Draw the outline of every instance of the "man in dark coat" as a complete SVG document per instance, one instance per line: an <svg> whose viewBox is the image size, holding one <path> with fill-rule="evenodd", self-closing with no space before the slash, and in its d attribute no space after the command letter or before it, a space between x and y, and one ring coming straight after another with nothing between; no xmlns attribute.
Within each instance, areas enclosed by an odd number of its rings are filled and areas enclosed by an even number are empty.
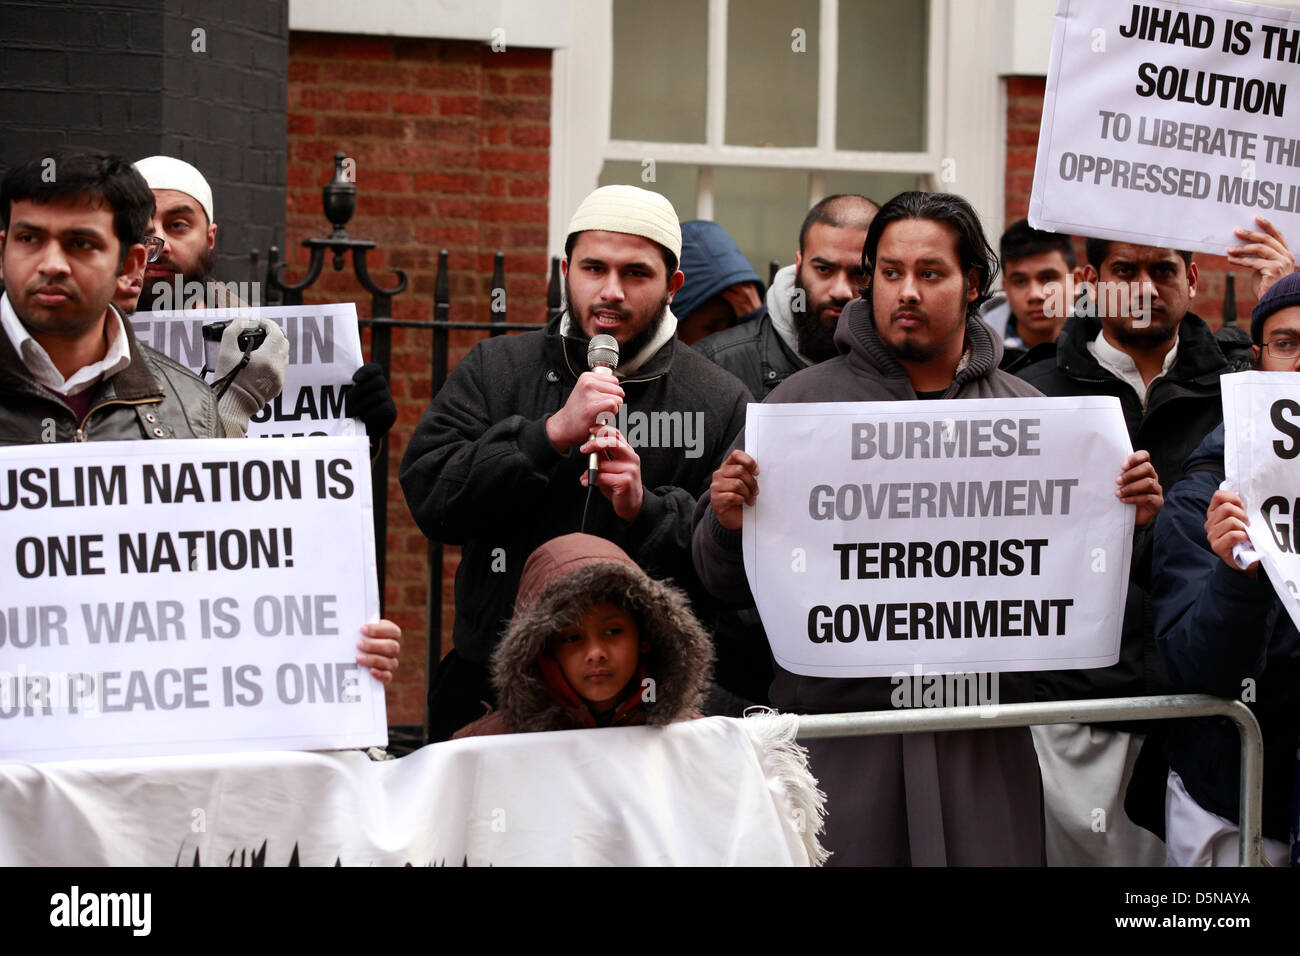
<svg viewBox="0 0 1300 956"><path fill-rule="evenodd" d="M583 530L615 542L654 577L667 578L703 600L690 560L691 518L697 496L707 488L711 474L742 425L749 396L741 383L676 340L676 320L668 307L684 278L677 268L681 239L676 213L663 196L629 186L607 186L587 196L571 221L564 265L568 310L542 331L482 340L461 360L422 418L404 455L399 475L408 504L422 530L431 538L463 546L455 587L454 647L432 677L429 704L430 739L444 739L483 713L482 702L494 700L487 665L510 613L523 564L537 545L562 534ZM588 371L588 340L599 334L612 335L620 345L617 376ZM589 455L599 455L598 493L587 492ZM607 414L614 425L601 429L596 420ZM709 612L697 603L696 611L708 625Z"/></svg>
<svg viewBox="0 0 1300 956"><path fill-rule="evenodd" d="M1023 369L1018 375L1048 396L1114 395L1120 402L1134 447L1149 452L1162 486L1169 487L1180 478L1183 461L1222 420L1219 377L1229 367L1207 324L1189 310L1197 290L1198 270L1190 252L1089 238L1083 279L1093 292L1058 337L1056 356ZM1142 746L1142 734L1164 732L1145 724L1117 726L1059 725L1037 727L1033 730L1043 769L1047 810L1049 863L1063 865L1159 865L1164 855L1159 842L1132 825L1121 803ZM1148 593L1151 537L1149 529L1135 536L1119 663L1107 668L1039 673L1035 695L1041 700L1065 700L1167 693L1168 686L1154 641ZM1252 243L1231 250L1237 264L1249 264L1255 273L1256 295L1295 265L1280 233L1261 220L1261 232L1237 231ZM1158 832L1165 775L1155 748L1138 766L1132 806L1140 824ZM1105 827L1094 826L1094 809L1105 813Z"/></svg>
<svg viewBox="0 0 1300 956"><path fill-rule="evenodd" d="M1225 423L1215 430L1185 464L1186 477L1173 488L1155 527L1152 590L1156 640L1174 691L1244 698L1259 721L1264 741L1263 830L1265 855L1276 865L1285 865L1292 822L1297 740L1300 736L1300 634L1258 561L1241 568L1233 554L1234 545L1247 543L1246 513L1240 496L1219 486L1225 476ZM1166 803L1167 865L1236 865L1238 859L1239 779L1239 739L1234 727L1222 718L1200 718L1172 724L1166 748L1170 765ZM1251 330L1255 363L1261 371L1300 372L1300 273L1292 273L1268 290L1253 311Z"/></svg>
<svg viewBox="0 0 1300 956"><path fill-rule="evenodd" d="M871 267L868 295L848 303L835 334L841 355L794 375L770 395L769 402L937 400L1038 396L1036 389L998 369L1002 342L976 314L996 270L996 259L969 204L959 196L909 192L885 203L868 230L863 258ZM827 797L826 847L832 851L831 864L882 865L1041 865L1043 858L1042 801L1038 767L1028 727L809 741L811 767ZM741 557L743 511L759 491L759 463L739 448L731 452L699 503L693 544L696 566L705 584L721 598L752 603ZM779 708L805 714L887 709L892 705L890 679L843 679L800 676L778 669L770 698ZM1152 517L1153 473L1144 455L1134 455L1122 465L1121 500L1138 505L1138 521ZM1029 674L978 675L994 687L998 702L1026 701L1033 692Z"/></svg>
<svg viewBox="0 0 1300 956"><path fill-rule="evenodd" d="M879 208L868 198L852 194L828 196L810 209L801 227L794 265L779 270L767 295L765 313L753 321L742 323L700 341L695 348L745 383L756 400L761 401L793 372L838 355L833 336L844 306L855 297L865 278L861 264L861 251L869 224Z"/></svg>

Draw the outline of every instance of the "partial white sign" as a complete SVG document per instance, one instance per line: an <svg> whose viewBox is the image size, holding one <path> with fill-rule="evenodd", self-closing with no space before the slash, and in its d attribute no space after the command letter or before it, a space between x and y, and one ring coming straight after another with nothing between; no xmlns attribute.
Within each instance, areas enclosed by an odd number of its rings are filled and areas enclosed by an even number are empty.
<svg viewBox="0 0 1300 956"><path fill-rule="evenodd" d="M1300 450L1300 373L1262 372L1242 372L1221 377L1225 424L1225 475L1241 498L1248 516L1248 535L1281 601L1294 622L1300 628L1300 513L1300 469L1296 468Z"/></svg>
<svg viewBox="0 0 1300 956"><path fill-rule="evenodd" d="M30 445L0 448L0 759L43 760L267 749L316 749L384 745L387 738L383 686L354 661L362 623L379 619L367 441L356 438L289 439L270 445L235 439Z"/></svg>
<svg viewBox="0 0 1300 956"><path fill-rule="evenodd" d="M277 323L289 341L289 363L282 392L250 420L247 437L262 438L365 434L358 421L344 415L344 395L352 386L352 374L364 363L353 302L327 305L137 312L130 318L137 339L200 375L207 371L206 380L210 381L219 349L220 333L211 341L204 339L204 328L240 318L261 318Z"/></svg>
<svg viewBox="0 0 1300 956"><path fill-rule="evenodd" d="M1118 0L1058 0L1029 215L1032 226L1052 231L1219 254L1238 242L1233 228L1255 228L1254 216L1266 216L1289 237L1300 233L1300 87L1300 12L1225 0L1135 3Z"/></svg>
<svg viewBox="0 0 1300 956"><path fill-rule="evenodd" d="M1115 479L1131 447L1118 401L1111 397L865 403L750 404L745 435L746 448L760 465L759 494L743 525L746 572L776 660L790 672L819 677L891 677L903 673L954 673L1103 667L1117 662L1136 510L1117 501Z"/></svg>

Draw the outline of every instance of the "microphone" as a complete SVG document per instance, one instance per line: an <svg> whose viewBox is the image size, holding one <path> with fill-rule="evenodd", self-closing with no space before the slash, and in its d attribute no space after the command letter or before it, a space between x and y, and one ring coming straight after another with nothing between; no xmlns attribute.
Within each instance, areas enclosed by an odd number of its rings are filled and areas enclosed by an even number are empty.
<svg viewBox="0 0 1300 956"><path fill-rule="evenodd" d="M619 343L614 337L606 334L601 334L592 337L589 342L587 357L589 370L596 373L612 376L619 363ZM598 455L593 451L589 458L588 478L590 487L594 487L598 470ZM597 417L596 423L601 426L609 425L613 420L613 415L608 412L602 412Z"/></svg>

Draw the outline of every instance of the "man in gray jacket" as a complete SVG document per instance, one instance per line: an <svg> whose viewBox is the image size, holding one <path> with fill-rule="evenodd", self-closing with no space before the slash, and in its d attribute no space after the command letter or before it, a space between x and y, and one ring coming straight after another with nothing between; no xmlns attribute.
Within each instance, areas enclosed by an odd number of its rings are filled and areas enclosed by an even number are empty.
<svg viewBox="0 0 1300 956"><path fill-rule="evenodd" d="M998 369L1002 342L976 314L996 270L996 259L968 202L955 195L909 192L887 202L869 228L863 255L870 274L869 296L853 300L843 311L835 336L841 355L793 375L768 398L772 402L935 400L1036 396L1038 391ZM819 740L809 743L813 771L827 795L826 845L839 865L1041 865L1043 861L1043 809L1038 765L1028 727ZM759 465L738 446L730 453L697 506L692 554L705 587L724 600L752 603L740 555L744 509L758 492ZM770 699L784 711L819 713L883 709L891 706L891 680L808 678L778 669ZM1151 520L1161 492L1144 452L1125 461L1118 497L1138 506L1138 522ZM1023 672L998 675L997 700L1004 703L1032 700L1032 676Z"/></svg>

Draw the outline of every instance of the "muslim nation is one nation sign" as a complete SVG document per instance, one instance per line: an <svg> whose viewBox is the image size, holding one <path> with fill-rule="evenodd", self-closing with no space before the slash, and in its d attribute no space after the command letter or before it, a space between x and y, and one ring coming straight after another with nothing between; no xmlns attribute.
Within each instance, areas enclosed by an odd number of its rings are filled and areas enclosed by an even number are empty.
<svg viewBox="0 0 1300 956"><path fill-rule="evenodd" d="M1136 510L1115 497L1116 477L1131 448L1118 401L1110 396L1066 399L1003 399L971 401L749 405L745 445L758 463L760 493L743 517L744 560L748 579L776 660L792 673L821 677L890 677L902 673L956 673L1104 667L1117 662Z"/></svg>
<svg viewBox="0 0 1300 956"><path fill-rule="evenodd" d="M1300 475L1296 464L1300 454L1300 373L1244 372L1221 377L1225 419L1225 474L1232 487L1237 491L1248 515L1248 535L1278 596L1296 626L1300 628L1300 518Z"/></svg>
<svg viewBox="0 0 1300 956"><path fill-rule="evenodd" d="M352 386L352 375L363 363L355 306L352 302L327 305L226 308L201 310L138 312L130 319L140 341L211 381L220 346L221 331L227 322L243 318L262 318L278 324L288 340L289 356L282 392L249 420L248 437L265 438L362 434L357 421L344 415L345 395Z"/></svg>
<svg viewBox="0 0 1300 956"><path fill-rule="evenodd" d="M266 445L240 439L66 444L0 448L0 759L53 760L231 751L346 748L387 743L383 685L355 662L359 627L378 616L367 441L358 437L293 439Z"/></svg>
<svg viewBox="0 0 1300 956"><path fill-rule="evenodd" d="M1031 225L1051 231L1218 254L1239 243L1233 228L1256 228L1254 217L1267 217L1288 237L1300 234L1300 11L1220 0L1186 3L1115 0L1058 0L1029 214Z"/></svg>

